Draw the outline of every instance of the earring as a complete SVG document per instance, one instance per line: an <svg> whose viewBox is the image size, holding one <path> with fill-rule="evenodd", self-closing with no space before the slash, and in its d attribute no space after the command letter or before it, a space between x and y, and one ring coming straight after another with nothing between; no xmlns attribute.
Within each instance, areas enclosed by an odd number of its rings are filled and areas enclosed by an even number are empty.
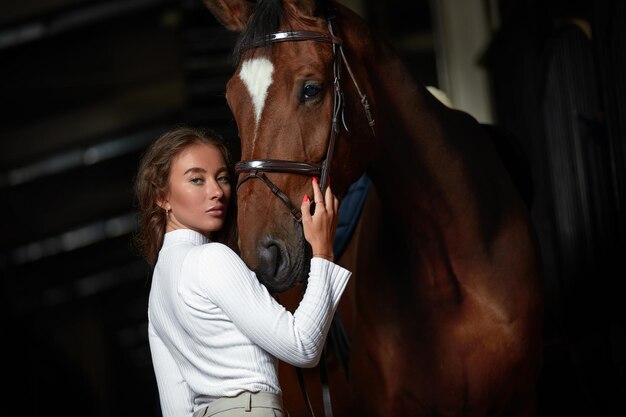
<svg viewBox="0 0 626 417"><path fill-rule="evenodd" d="M166 217L169 217L170 209L166 209L165 212L166 210Z"/></svg>

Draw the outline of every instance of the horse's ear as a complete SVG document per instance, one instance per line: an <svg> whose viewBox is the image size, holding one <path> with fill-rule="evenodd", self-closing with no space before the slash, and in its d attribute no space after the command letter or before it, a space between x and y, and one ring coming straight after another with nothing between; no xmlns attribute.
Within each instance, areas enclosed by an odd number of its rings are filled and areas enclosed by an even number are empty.
<svg viewBox="0 0 626 417"><path fill-rule="evenodd" d="M218 21L229 30L239 32L243 31L247 24L248 20L254 9L254 3L246 0L204 0L205 4Z"/></svg>
<svg viewBox="0 0 626 417"><path fill-rule="evenodd" d="M286 7L290 8L295 11L297 10L302 16L311 17L315 17L317 13L318 2L315 0L284 0L283 2Z"/></svg>

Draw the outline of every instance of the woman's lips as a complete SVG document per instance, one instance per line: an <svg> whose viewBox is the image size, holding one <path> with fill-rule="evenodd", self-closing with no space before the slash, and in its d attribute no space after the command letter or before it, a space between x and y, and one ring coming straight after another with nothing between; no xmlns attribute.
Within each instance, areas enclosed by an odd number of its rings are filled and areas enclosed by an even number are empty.
<svg viewBox="0 0 626 417"><path fill-rule="evenodd" d="M225 211L226 211L224 206L218 206L209 209L205 212L208 214L215 217L222 217L225 215Z"/></svg>

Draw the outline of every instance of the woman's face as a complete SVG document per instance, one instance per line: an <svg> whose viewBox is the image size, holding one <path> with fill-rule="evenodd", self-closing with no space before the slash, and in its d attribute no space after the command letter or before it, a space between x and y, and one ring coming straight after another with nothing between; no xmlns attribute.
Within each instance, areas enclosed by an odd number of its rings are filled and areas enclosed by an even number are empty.
<svg viewBox="0 0 626 417"><path fill-rule="evenodd" d="M224 224L231 193L230 179L225 161L219 149L211 145L203 144L195 144L188 147L178 154L172 162L169 179L169 188L159 205L169 211L167 225L167 231L179 229L191 229L201 233L207 237L213 232L220 230Z"/></svg>

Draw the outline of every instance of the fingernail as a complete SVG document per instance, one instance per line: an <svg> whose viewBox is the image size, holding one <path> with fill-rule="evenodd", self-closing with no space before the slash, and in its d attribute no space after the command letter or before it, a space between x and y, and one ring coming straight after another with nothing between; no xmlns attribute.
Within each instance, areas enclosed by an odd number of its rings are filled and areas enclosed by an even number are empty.
<svg viewBox="0 0 626 417"><path fill-rule="evenodd" d="M303 200L303 202L309 202L309 198L308 195L304 195Z"/></svg>
<svg viewBox="0 0 626 417"><path fill-rule="evenodd" d="M315 177L313 177L313 181L317 184L318 183L318 179Z"/></svg>

